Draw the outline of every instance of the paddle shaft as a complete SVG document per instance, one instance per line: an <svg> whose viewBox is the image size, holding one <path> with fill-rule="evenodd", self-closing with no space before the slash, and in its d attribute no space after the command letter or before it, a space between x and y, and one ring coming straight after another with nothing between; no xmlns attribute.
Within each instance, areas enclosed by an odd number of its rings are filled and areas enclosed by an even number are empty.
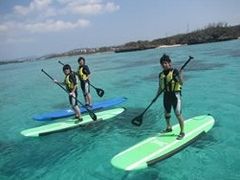
<svg viewBox="0 0 240 180"><path fill-rule="evenodd" d="M89 80L89 85L91 86L96 90L100 88L96 88L94 85L93 86L90 82Z"/></svg>
<svg viewBox="0 0 240 180"><path fill-rule="evenodd" d="M139 116L134 119L133 119L132 123L135 125L140 126L142 123L142 118L145 113L152 105L165 90L166 86L164 89L159 92L147 107ZM189 57L188 59L180 69L181 72L185 67L193 58L194 57L190 56ZM173 80L172 78L169 82L169 85ZM137 123L134 121L138 121Z"/></svg>
<svg viewBox="0 0 240 180"><path fill-rule="evenodd" d="M91 111L80 101L76 98L77 97L72 96L74 99L84 107L85 107L92 119L95 120L97 119L96 115ZM56 82L57 85L61 88L68 94L70 93L68 92L67 89L64 88L60 83ZM47 72L42 69L41 71L46 75L52 80L54 81L54 78L50 76Z"/></svg>
<svg viewBox="0 0 240 180"><path fill-rule="evenodd" d="M184 69L187 64L192 60L190 59L194 59L193 58L192 56L189 56L189 58L180 69L180 71Z"/></svg>
<svg viewBox="0 0 240 180"><path fill-rule="evenodd" d="M148 110L151 106L158 98L161 94L165 91L166 87L164 89L160 91L157 95L152 101L149 105L145 110L144 113ZM189 58L180 69L181 72L190 61L190 60L194 58L190 56L189 57ZM170 84L173 80L172 78L168 83Z"/></svg>
<svg viewBox="0 0 240 180"><path fill-rule="evenodd" d="M151 102L147 107L142 113L142 115L145 114L145 113L152 105L158 98L163 92L164 90L161 91L161 92L157 94L157 95Z"/></svg>
<svg viewBox="0 0 240 180"><path fill-rule="evenodd" d="M55 83L67 93L69 94L70 93L66 90L68 89L66 89L58 82ZM54 80L47 72L42 69L41 71L51 79L54 81ZM73 98L74 98L82 105L84 104L80 102L77 98L73 96Z"/></svg>

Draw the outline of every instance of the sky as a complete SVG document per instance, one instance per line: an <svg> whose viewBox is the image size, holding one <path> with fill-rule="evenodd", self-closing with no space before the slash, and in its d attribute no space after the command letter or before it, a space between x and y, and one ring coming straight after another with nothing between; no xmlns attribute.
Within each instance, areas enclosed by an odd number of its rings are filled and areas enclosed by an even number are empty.
<svg viewBox="0 0 240 180"><path fill-rule="evenodd" d="M60 53L79 48L90 48L119 45L132 41L143 40L151 40L182 33L190 32L198 29L202 29L210 24L222 22L231 25L236 25L240 24L240 0L20 0L0 0L0 60L6 60L18 58L35 56L38 57L54 53Z"/></svg>

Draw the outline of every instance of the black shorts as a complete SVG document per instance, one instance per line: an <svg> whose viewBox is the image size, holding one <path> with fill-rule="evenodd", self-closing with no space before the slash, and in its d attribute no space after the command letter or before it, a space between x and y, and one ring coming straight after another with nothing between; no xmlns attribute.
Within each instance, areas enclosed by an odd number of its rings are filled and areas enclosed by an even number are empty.
<svg viewBox="0 0 240 180"><path fill-rule="evenodd" d="M75 106L78 105L77 98L78 94L76 90L75 93L75 99L74 97L69 95L69 102L71 106Z"/></svg>
<svg viewBox="0 0 240 180"><path fill-rule="evenodd" d="M81 88L84 96L86 96L89 92L90 94L90 90L89 81L81 81L80 85L81 83Z"/></svg>
<svg viewBox="0 0 240 180"><path fill-rule="evenodd" d="M170 114L171 112L171 111L172 106L175 112L175 114L180 115L182 110L181 105L181 92L164 92L163 102L165 110L166 113Z"/></svg>

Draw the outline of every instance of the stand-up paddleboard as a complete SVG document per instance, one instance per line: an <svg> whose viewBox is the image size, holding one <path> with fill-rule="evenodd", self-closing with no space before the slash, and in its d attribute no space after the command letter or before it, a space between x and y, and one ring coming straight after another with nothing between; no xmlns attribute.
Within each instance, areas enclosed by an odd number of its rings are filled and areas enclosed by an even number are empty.
<svg viewBox="0 0 240 180"><path fill-rule="evenodd" d="M111 162L114 167L124 170L128 171L142 169L146 168L149 166L167 158L173 155L181 150L199 138L203 134L209 131L213 126L215 121L213 117L208 115L204 115L200 116L194 117L185 121L185 137L181 140L176 139L178 134L180 130L179 125L173 125L173 131L168 133L160 133L141 142L118 154L112 158Z"/></svg>
<svg viewBox="0 0 240 180"><path fill-rule="evenodd" d="M29 136L33 137L51 134L57 132L63 131L69 129L75 128L83 125L89 123L94 122L92 123L97 122L101 120L107 120L116 116L120 114L126 110L123 108L116 108L114 109L107 110L105 111L97 112L96 115L98 118L98 120L94 121L93 121L89 115L86 115L82 116L83 119L84 120L79 123L75 124L75 120L77 119L67 119L63 121L49 124L34 128L28 129L21 131L21 134L25 136Z"/></svg>
<svg viewBox="0 0 240 180"><path fill-rule="evenodd" d="M64 109L58 110L54 112L49 112L33 116L33 119L39 121L48 121L56 119L61 118L72 116L74 115L74 111L70 108L66 108ZM92 108L90 109L93 110L97 110L106 108L117 105L126 101L128 99L125 97L117 97L112 99L106 100L99 102L94 103ZM86 108L82 107L80 108L81 112L81 113L85 113L87 111Z"/></svg>

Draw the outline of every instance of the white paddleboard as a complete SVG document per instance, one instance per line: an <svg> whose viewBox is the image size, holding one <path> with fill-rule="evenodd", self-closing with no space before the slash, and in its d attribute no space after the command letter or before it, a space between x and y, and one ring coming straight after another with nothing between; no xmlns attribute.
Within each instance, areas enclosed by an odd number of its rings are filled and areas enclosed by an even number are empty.
<svg viewBox="0 0 240 180"><path fill-rule="evenodd" d="M126 110L123 108L114 108L116 109L112 109L99 112L95 113L99 120L93 121L89 115L86 115L82 116L83 119L84 120L79 123L75 124L75 119L68 119L58 122L45 125L21 131L21 134L25 136L29 136L34 137L45 135L61 131L68 129L75 128L91 122L96 122L100 120L107 120L116 116L120 114Z"/></svg>
<svg viewBox="0 0 240 180"><path fill-rule="evenodd" d="M181 140L176 139L180 131L179 125L175 125L172 127L173 131L168 133L158 133L156 136L150 137L137 144L118 154L112 158L111 163L116 168L128 171L142 169L146 168L151 165L156 163L169 157L180 151L191 143L195 141L203 134L209 131L213 126L215 121L213 117L208 115L203 115L201 116L194 117L185 121L185 137Z"/></svg>

